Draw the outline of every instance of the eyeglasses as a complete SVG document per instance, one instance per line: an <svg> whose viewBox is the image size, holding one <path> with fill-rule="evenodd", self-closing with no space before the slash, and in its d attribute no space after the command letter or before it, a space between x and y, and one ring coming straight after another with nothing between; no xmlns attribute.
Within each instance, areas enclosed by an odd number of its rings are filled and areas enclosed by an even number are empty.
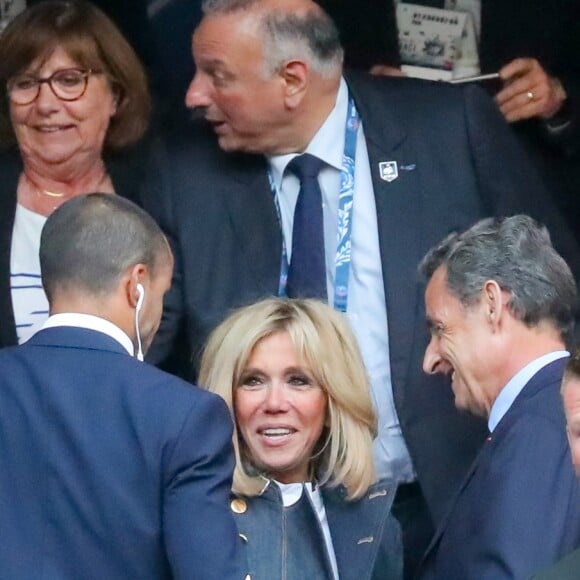
<svg viewBox="0 0 580 580"><path fill-rule="evenodd" d="M40 88L43 83L47 83L55 96L64 101L74 101L80 99L84 94L87 88L89 78L91 74L99 74L101 71L70 68L58 70L48 77L44 78L40 78L26 74L20 75L10 78L7 82L7 91L11 101L15 104L20 105L26 105L31 103L36 100L40 92Z"/></svg>

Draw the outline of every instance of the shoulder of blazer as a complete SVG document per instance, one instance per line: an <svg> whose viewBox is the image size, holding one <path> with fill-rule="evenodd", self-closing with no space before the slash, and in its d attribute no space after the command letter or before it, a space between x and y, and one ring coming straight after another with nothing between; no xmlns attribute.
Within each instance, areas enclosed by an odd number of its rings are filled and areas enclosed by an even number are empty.
<svg viewBox="0 0 580 580"><path fill-rule="evenodd" d="M445 120L448 114L463 119L466 105L465 90L461 87L406 77L379 77L358 71L346 71L345 79L360 114L366 138L384 151L390 151L400 144L410 134L422 135L423 131L441 125L445 126Z"/></svg>

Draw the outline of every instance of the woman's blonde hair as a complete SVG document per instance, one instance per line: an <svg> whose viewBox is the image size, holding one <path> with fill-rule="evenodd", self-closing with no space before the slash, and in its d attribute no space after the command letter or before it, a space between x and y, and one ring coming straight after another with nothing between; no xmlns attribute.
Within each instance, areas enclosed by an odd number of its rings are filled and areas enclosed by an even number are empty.
<svg viewBox="0 0 580 580"><path fill-rule="evenodd" d="M307 364L313 377L327 395L327 415L324 429L313 456L311 466L320 484L344 485L350 499L360 498L376 479L371 443L376 433L376 419L370 398L368 381L361 355L354 336L342 315L323 303L315 300L271 298L236 311L214 330L209 339L202 358L199 380L201 385L222 397L228 405L235 421L233 394L239 383L253 350L260 341L269 336L281 332L288 332L298 357ZM247 496L258 495L264 486L264 481L253 465L243 441L235 428L233 440L236 456L233 491Z"/></svg>

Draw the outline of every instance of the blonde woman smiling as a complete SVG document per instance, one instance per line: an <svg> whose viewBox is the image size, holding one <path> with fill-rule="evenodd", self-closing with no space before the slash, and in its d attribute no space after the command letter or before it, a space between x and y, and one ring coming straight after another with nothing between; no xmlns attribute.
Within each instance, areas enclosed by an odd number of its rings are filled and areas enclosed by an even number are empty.
<svg viewBox="0 0 580 580"><path fill-rule="evenodd" d="M399 527L390 511L396 487L384 482L376 483L372 455L372 441L376 427L365 371L354 337L341 315L323 303L311 300L290 300L273 298L241 309L224 321L211 335L202 360L199 382L223 398L231 409L235 423L234 442L237 460L234 476L232 508L242 537L246 543L251 577L258 580L338 579L343 580L397 579L402 577L402 550Z"/></svg>

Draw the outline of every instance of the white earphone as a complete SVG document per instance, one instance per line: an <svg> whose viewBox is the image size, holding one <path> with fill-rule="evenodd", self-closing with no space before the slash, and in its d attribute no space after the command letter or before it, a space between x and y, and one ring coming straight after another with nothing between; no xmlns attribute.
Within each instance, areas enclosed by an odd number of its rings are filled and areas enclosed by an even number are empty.
<svg viewBox="0 0 580 580"><path fill-rule="evenodd" d="M141 341L139 323L139 314L143 304L145 296L145 290L142 284L138 283L136 287L138 294L139 294L135 309L135 326L138 346L137 359L143 361L144 357L142 349L142 345Z"/></svg>
<svg viewBox="0 0 580 580"><path fill-rule="evenodd" d="M145 291L143 285L139 282L136 287L137 291L139 295L136 306L136 311L140 311L142 307L145 295Z"/></svg>

